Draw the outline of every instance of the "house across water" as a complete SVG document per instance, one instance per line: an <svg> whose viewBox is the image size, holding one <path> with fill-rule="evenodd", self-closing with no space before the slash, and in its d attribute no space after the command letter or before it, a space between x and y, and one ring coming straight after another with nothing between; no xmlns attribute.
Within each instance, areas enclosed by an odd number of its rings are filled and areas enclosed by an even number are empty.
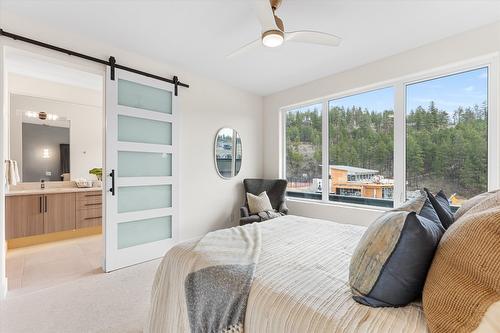
<svg viewBox="0 0 500 333"><path fill-rule="evenodd" d="M373 198L384 199L392 199L393 194L394 180L385 178L376 170L362 168L342 165L330 165L330 193L345 196L353 196Z"/></svg>

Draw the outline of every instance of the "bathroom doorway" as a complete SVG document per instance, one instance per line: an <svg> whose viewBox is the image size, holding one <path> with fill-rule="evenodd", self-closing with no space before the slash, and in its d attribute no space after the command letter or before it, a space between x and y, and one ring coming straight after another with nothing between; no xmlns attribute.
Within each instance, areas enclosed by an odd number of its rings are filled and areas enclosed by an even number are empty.
<svg viewBox="0 0 500 333"><path fill-rule="evenodd" d="M103 273L104 252L104 200L102 178L104 159L105 116L104 111L104 69L61 60L24 50L4 47L4 127L3 145L6 175L4 188L5 206L5 240L7 251L5 257L5 273L9 297L36 291L72 281L84 276Z"/></svg>

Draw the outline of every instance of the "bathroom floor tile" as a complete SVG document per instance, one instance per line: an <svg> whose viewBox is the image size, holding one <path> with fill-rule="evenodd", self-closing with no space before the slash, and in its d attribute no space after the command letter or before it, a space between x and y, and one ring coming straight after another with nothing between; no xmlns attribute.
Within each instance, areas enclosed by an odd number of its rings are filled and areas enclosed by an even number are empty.
<svg viewBox="0 0 500 333"><path fill-rule="evenodd" d="M9 280L9 293L14 294L24 294L47 288L74 280L89 275L102 273L103 250L102 235L91 236L37 245L18 249L8 250L6 264L7 276Z"/></svg>
<svg viewBox="0 0 500 333"><path fill-rule="evenodd" d="M25 266L40 265L55 261L83 256L83 251L78 245L74 244L66 244L62 245L59 245L47 248L40 249L40 251L35 252L25 255Z"/></svg>
<svg viewBox="0 0 500 333"><path fill-rule="evenodd" d="M47 262L40 265L25 266L22 281L22 286L28 286L40 283L45 283L48 281L56 281L60 279L63 279L69 276L82 275L92 270L92 268L90 264L82 254L81 256L56 260Z"/></svg>
<svg viewBox="0 0 500 333"><path fill-rule="evenodd" d="M13 279L21 278L23 273L24 265L24 256L19 256L11 257L7 256L6 261L6 275L9 277Z"/></svg>

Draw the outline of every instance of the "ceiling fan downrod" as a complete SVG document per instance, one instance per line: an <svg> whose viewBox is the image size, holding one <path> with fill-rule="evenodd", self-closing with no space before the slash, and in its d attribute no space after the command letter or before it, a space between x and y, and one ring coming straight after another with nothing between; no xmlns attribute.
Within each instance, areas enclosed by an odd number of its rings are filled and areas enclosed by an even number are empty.
<svg viewBox="0 0 500 333"><path fill-rule="evenodd" d="M280 6L282 2L282 0L269 0L271 5L271 7L273 11L273 12L277 10Z"/></svg>
<svg viewBox="0 0 500 333"><path fill-rule="evenodd" d="M276 11L280 6L282 2L282 0L269 0L273 13L276 25L283 33L284 29L284 25L282 19L276 15Z"/></svg>

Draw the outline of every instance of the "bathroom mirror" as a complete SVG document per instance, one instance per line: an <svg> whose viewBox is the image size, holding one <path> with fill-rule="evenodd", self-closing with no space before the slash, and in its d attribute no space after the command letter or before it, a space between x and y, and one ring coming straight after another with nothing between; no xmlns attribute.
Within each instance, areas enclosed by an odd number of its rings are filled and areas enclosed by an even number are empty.
<svg viewBox="0 0 500 333"><path fill-rule="evenodd" d="M215 156L215 164L218 174L223 178L230 178L236 176L240 171L242 160L242 146L241 139L237 131L231 128L221 128L216 135L214 148Z"/></svg>
<svg viewBox="0 0 500 333"><path fill-rule="evenodd" d="M98 182L102 165L102 108L94 105L86 105L19 94L11 94L10 105L9 159L16 161L19 177L17 183L44 182L55 182L85 179ZM84 89L81 94L86 97Z"/></svg>
<svg viewBox="0 0 500 333"><path fill-rule="evenodd" d="M70 167L70 122L62 120L57 124L39 124L31 122L22 122L22 170L21 168L23 182L37 182L43 179L46 181L62 181L66 177L69 181Z"/></svg>

